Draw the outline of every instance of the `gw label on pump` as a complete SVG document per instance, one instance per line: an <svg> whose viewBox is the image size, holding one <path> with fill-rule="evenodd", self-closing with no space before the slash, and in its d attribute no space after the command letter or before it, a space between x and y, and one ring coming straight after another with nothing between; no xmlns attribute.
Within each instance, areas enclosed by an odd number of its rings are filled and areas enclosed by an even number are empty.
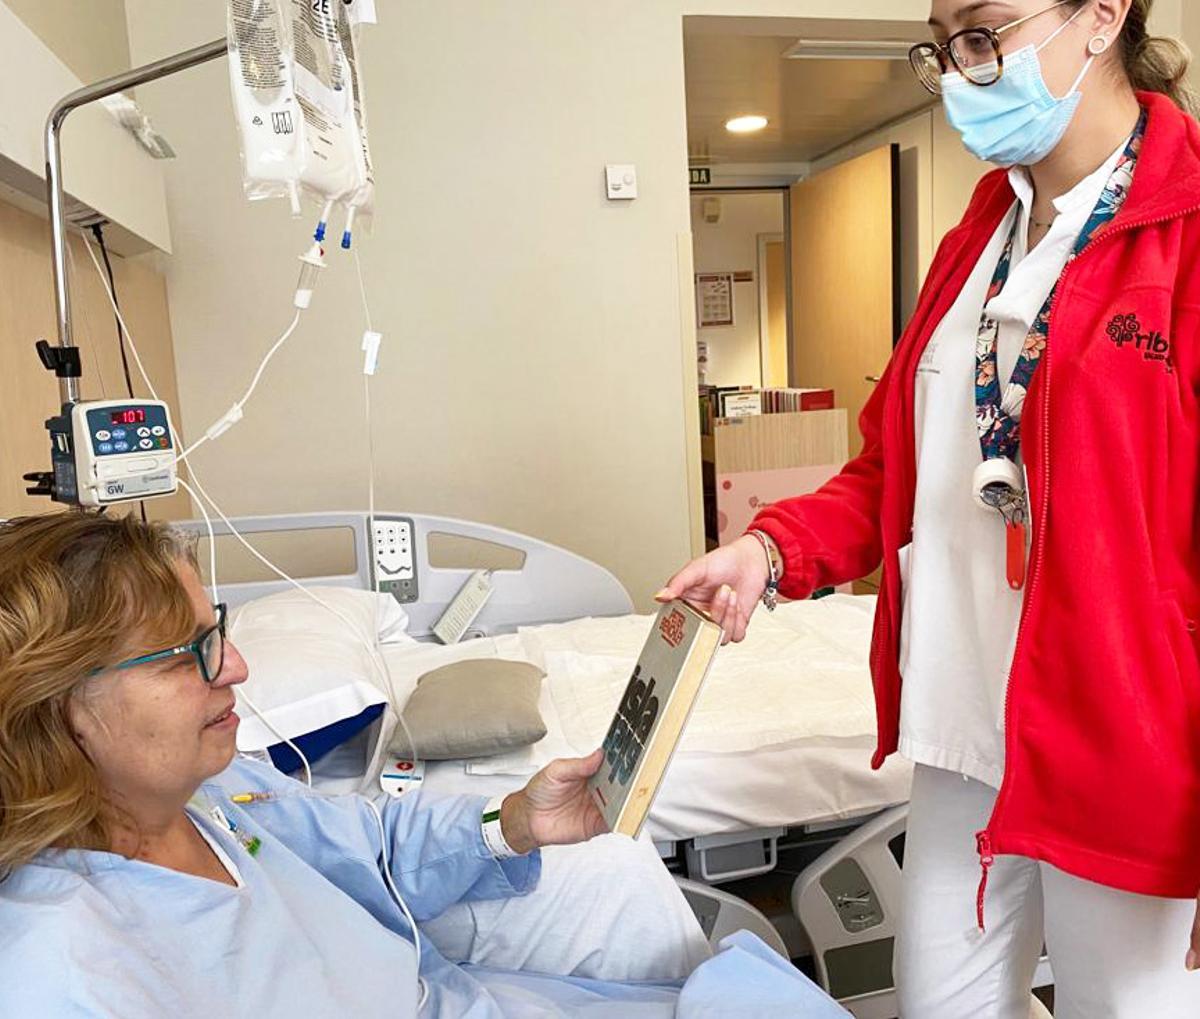
<svg viewBox="0 0 1200 1019"><path fill-rule="evenodd" d="M155 474L122 480L105 482L104 487L105 496L110 499L127 497L155 492L161 492L164 486L169 486L171 481L170 472L164 471Z"/></svg>

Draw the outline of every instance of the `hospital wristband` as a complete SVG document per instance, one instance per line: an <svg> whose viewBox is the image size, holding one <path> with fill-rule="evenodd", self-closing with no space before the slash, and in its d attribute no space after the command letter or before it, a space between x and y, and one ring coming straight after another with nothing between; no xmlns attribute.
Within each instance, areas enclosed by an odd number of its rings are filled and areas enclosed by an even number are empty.
<svg viewBox="0 0 1200 1019"><path fill-rule="evenodd" d="M484 808L481 820L481 828L484 841L488 849L495 858L500 860L516 858L522 855L514 850L508 843L504 836L501 823L501 808L505 797L492 797Z"/></svg>

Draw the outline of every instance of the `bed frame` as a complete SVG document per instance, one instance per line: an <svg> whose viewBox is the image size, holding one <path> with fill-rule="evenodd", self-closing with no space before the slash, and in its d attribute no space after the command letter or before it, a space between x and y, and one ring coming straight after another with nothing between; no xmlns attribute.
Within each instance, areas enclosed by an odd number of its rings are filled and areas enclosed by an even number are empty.
<svg viewBox="0 0 1200 1019"><path fill-rule="evenodd" d="M476 568L487 568L498 559L521 563L517 568L498 568L493 575L494 593L471 628L472 635L490 635L514 631L518 626L550 623L590 616L626 615L633 612L633 603L621 583L606 568L569 551L531 537L488 525L438 516L410 513L376 513L376 519L411 521L419 599L404 605L410 616L410 633L417 638L430 636L434 625ZM234 518L230 521L243 536L287 535L292 543L279 567L309 586L339 586L371 590L376 584L368 513L328 512ZM341 572L313 577L304 568L303 535L342 530L352 533L353 563ZM233 608L253 599L291 589L288 581L277 579L221 583L222 598ZM436 538L456 542L459 549L454 567L438 567L431 564L430 540ZM230 527L214 519L213 530L218 539L219 554L233 548ZM178 525L206 540L207 524L193 520Z"/></svg>

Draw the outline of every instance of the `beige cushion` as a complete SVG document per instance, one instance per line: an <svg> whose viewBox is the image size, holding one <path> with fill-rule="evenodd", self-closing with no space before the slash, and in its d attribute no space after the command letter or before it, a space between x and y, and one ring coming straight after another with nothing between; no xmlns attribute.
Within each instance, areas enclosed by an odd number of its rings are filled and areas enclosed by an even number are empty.
<svg viewBox="0 0 1200 1019"><path fill-rule="evenodd" d="M423 675L402 712L421 759L440 760L490 756L536 743L546 735L546 727L537 706L544 674L532 664L494 659L474 659L447 665ZM405 750L402 730L397 730L401 753Z"/></svg>

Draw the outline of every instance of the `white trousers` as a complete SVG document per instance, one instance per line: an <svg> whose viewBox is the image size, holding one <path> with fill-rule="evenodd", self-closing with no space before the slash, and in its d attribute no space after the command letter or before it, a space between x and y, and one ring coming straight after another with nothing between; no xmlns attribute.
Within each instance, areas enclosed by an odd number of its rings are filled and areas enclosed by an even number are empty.
<svg viewBox="0 0 1200 1019"><path fill-rule="evenodd" d="M980 783L938 768L916 767L903 869L903 907L897 941L895 970L901 1019L1029 1019L1031 981L1044 944L1055 976L1055 1019L1196 1019L1200 1014L1200 973L1187 973L1185 965L1196 901L1160 899L1118 891L1068 875L1047 864L1020 857L998 856L990 874L985 902L986 934L978 932L975 899L981 873L974 834L987 825L997 792Z"/></svg>

